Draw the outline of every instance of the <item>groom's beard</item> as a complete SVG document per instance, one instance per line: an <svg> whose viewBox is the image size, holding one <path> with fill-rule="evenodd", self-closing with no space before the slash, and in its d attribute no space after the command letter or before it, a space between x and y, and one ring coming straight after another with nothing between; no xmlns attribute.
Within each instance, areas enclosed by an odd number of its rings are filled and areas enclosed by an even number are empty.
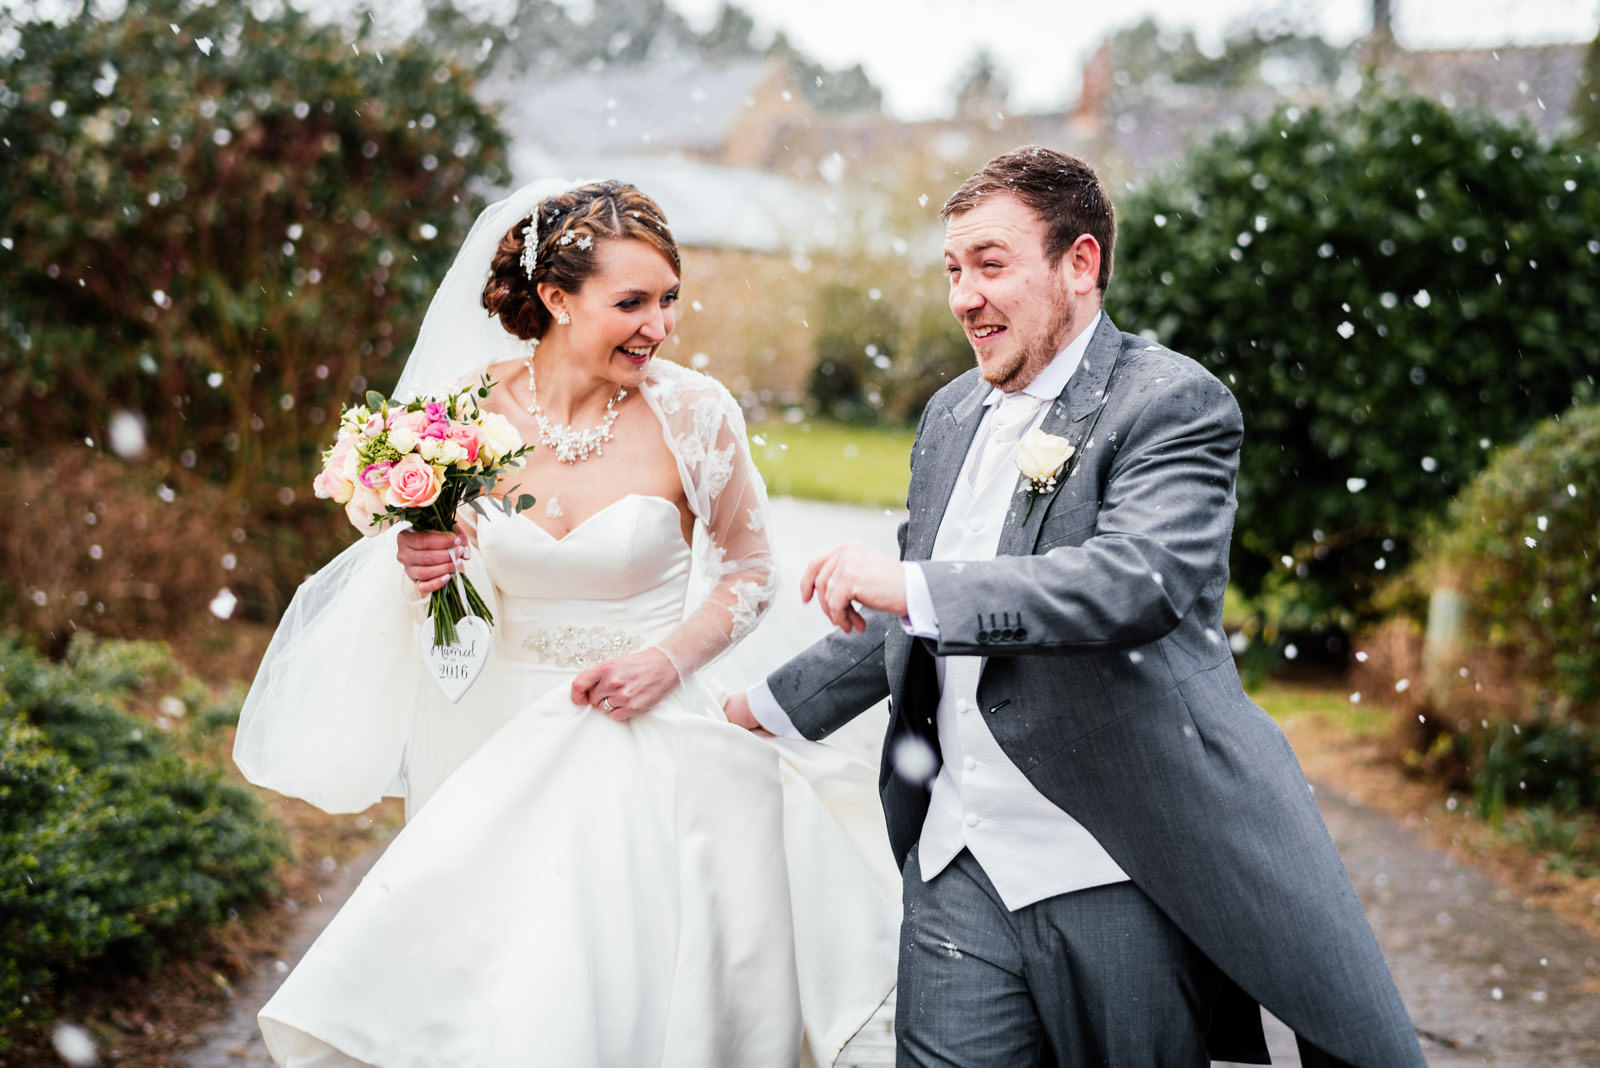
<svg viewBox="0 0 1600 1068"><path fill-rule="evenodd" d="M1050 308L1050 317L1044 330L1020 341L1015 351L991 361L986 365L980 360L978 365L981 377L990 385L1008 393L1023 389L1047 367L1070 339L1076 308L1076 299L1058 277Z"/></svg>

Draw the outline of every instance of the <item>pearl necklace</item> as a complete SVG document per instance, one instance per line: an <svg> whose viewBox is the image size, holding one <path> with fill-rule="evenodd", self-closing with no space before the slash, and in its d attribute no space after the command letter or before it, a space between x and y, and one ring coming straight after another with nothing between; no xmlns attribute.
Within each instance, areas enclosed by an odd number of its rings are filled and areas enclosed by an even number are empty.
<svg viewBox="0 0 1600 1068"><path fill-rule="evenodd" d="M604 417L599 425L581 430L572 426L552 423L544 414L538 402L531 347L525 361L528 374L529 400L526 408L538 427L540 443L555 451L557 460L563 463L574 464L603 454L604 445L612 440L612 427L619 413L616 407L627 395L626 388L620 388L607 402Z"/></svg>

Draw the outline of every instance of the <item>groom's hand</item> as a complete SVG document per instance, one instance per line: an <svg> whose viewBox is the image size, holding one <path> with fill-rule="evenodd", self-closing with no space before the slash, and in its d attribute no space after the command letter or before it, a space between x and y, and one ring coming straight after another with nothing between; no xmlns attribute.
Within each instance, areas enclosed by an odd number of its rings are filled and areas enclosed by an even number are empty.
<svg viewBox="0 0 1600 1068"><path fill-rule="evenodd" d="M866 622L859 608L874 609L903 619L907 613L905 581L901 562L858 541L848 541L824 553L809 564L802 575L800 585L801 600L809 602L814 595L829 621L847 633L865 630Z"/></svg>
<svg viewBox="0 0 1600 1068"><path fill-rule="evenodd" d="M739 691L728 695L724 705L724 713L730 723L748 730L765 733L761 725L753 714L745 691Z"/></svg>

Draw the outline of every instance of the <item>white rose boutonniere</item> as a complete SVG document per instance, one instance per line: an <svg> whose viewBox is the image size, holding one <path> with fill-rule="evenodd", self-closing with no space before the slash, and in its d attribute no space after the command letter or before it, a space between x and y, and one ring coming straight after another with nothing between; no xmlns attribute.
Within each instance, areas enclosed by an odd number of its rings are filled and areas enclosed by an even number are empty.
<svg viewBox="0 0 1600 1068"><path fill-rule="evenodd" d="M1058 480L1076 448L1065 438L1035 429L1021 437L1018 452L1018 467L1026 482L1024 489L1028 494L1028 507L1023 519L1024 524L1031 515L1031 510L1037 497L1054 491Z"/></svg>

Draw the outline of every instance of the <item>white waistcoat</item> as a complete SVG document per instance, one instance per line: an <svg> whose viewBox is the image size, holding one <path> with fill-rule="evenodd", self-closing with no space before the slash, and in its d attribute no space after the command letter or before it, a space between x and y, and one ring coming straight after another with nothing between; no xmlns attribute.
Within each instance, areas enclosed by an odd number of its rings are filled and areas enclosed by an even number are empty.
<svg viewBox="0 0 1600 1068"><path fill-rule="evenodd" d="M936 723L943 760L919 840L919 860L924 881L932 880L964 847L971 851L1011 911L1061 893L1127 880L1126 874L1082 825L1043 796L1004 754L976 704L978 684L985 658L974 656L938 657L940 692ZM944 514L932 554L932 560L989 559L995 556L1011 495L1018 486L1015 449L985 486L972 487L968 481L987 428L981 430Z"/></svg>

